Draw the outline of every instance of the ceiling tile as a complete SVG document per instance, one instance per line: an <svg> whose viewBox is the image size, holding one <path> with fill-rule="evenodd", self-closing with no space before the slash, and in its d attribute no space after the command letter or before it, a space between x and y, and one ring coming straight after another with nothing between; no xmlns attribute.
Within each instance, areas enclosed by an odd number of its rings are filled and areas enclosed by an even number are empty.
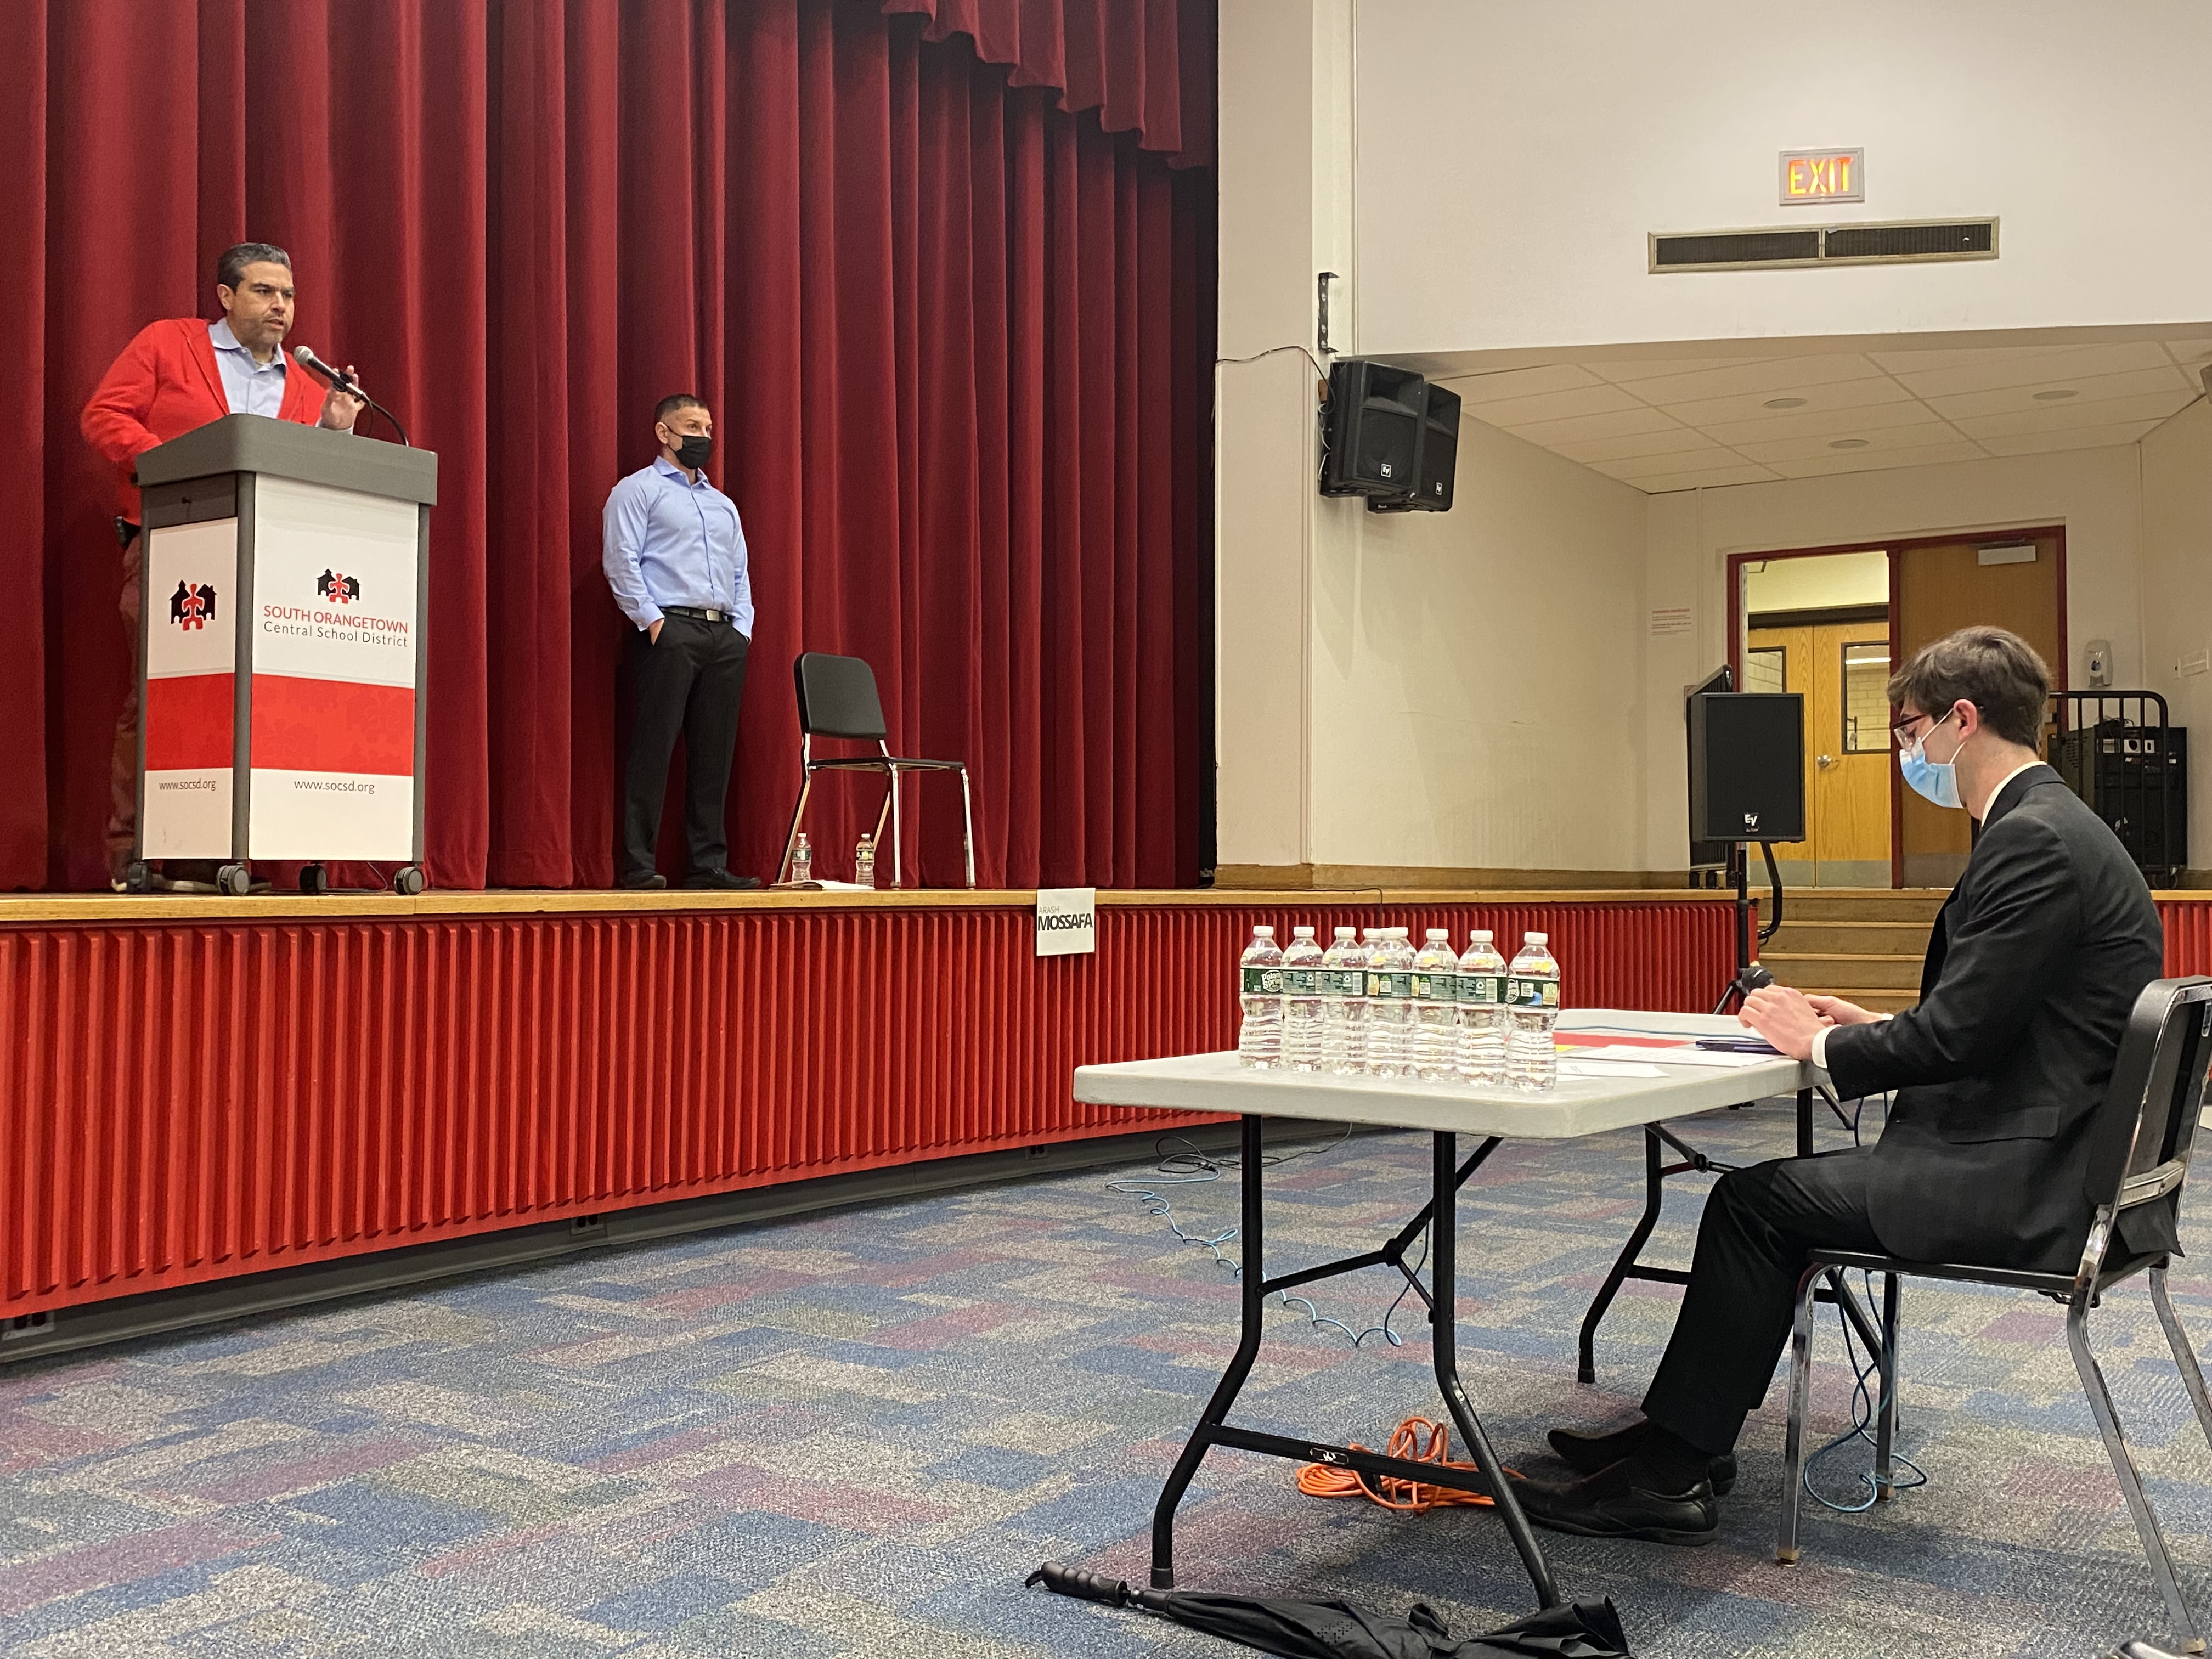
<svg viewBox="0 0 2212 1659"><path fill-rule="evenodd" d="M2185 371L2166 363L2150 368L2114 374L2071 378L2057 377L2038 382L1927 398L1929 406L1946 419L1990 416L2064 406L2089 405L2163 392L2192 395L2197 389ZM2074 389L2078 396L2054 404L2036 399L2035 392L2059 389Z"/></svg>
<svg viewBox="0 0 2212 1659"><path fill-rule="evenodd" d="M1561 442L1583 441L1668 430L1683 430L1680 423L1661 411L1639 405L1613 412L1587 415L1518 428L1512 435L1547 447Z"/></svg>
<svg viewBox="0 0 2212 1659"><path fill-rule="evenodd" d="M1859 435L1870 431L1929 423L1938 418L1925 404L1910 400L1844 410L1771 411L1759 419L1699 424L1698 429L1719 442L1733 444L1743 441L1769 441L1794 437Z"/></svg>
<svg viewBox="0 0 2212 1659"><path fill-rule="evenodd" d="M1983 447L1997 455L2017 455L2084 448L2124 445L2136 441L2160 423L2153 420L2118 426L2091 428L1993 437L1983 441Z"/></svg>
<svg viewBox="0 0 2212 1659"><path fill-rule="evenodd" d="M1468 407L1463 412L1490 423L1510 428L1562 420L1576 416L1607 413L1643 407L1626 392L1599 382L1584 387L1509 399Z"/></svg>
<svg viewBox="0 0 2212 1659"><path fill-rule="evenodd" d="M1645 361L1609 361L1585 362L1581 365L1590 373L1610 382L1626 384L1650 379L1694 374L1761 361L1755 356L1684 359L1655 359Z"/></svg>
<svg viewBox="0 0 2212 1659"><path fill-rule="evenodd" d="M2077 400L2041 404L2005 413L1964 417L1955 422L1960 430L1977 439L2124 424L2146 420L2162 421L2194 399L2188 389L2176 389L2141 396L2084 403Z"/></svg>
<svg viewBox="0 0 2212 1659"><path fill-rule="evenodd" d="M1960 442L1963 435L1946 422L1925 422L1916 425L1870 430L1847 435L1866 439L1866 447L1839 451L1832 447L1836 440L1824 436L1804 436L1771 441L1740 442L1734 447L1753 461L1769 462L1820 459L1832 454L1864 454L1873 452L1888 453Z"/></svg>
<svg viewBox="0 0 2212 1659"><path fill-rule="evenodd" d="M1729 367L1649 379L1635 383L1634 391L1642 400L1662 406L1755 393L1763 396L1784 395L1789 388L1878 377L1881 371L1856 354L1834 354L1760 360Z"/></svg>
<svg viewBox="0 0 2212 1659"><path fill-rule="evenodd" d="M2212 358L2212 337L2167 341L2167 349L2177 362L2185 367L2192 368Z"/></svg>
<svg viewBox="0 0 2212 1659"><path fill-rule="evenodd" d="M1668 411L1677 418L1702 428L1721 422L1750 422L1785 415L1802 416L1823 410L1856 409L1878 404L1911 403L1913 395L1895 380L1882 375L1825 383L1805 383L1724 397L1667 404ZM1804 398L1804 407L1783 412L1766 409L1767 401L1778 396ZM1641 396L1645 389L1632 387Z"/></svg>
<svg viewBox="0 0 2212 1659"><path fill-rule="evenodd" d="M1716 445L1692 451L1668 453L1610 460L1596 464L1596 469L1623 481L1633 482L1644 477L1676 474L1698 470L1734 469L1746 465L1746 457L1731 449Z"/></svg>
<svg viewBox="0 0 2212 1659"><path fill-rule="evenodd" d="M2087 377L2171 367L2170 356L2154 341L2069 348L2051 353L2023 356L1994 356L1984 361L1933 369L1899 368L1891 371L1917 396L1931 398L2023 386L2044 386Z"/></svg>
<svg viewBox="0 0 2212 1659"><path fill-rule="evenodd" d="M1790 477L1808 477L1987 459L1984 450L1972 442L1962 441L1898 451L1833 452L1819 458L1771 462L1776 471Z"/></svg>
<svg viewBox="0 0 2212 1659"><path fill-rule="evenodd" d="M2112 349L2111 343L2043 343L2032 344L1922 349L1904 349L1873 351L1866 354L1888 374L1920 373L2003 362L2016 362L2039 359L2061 359Z"/></svg>
<svg viewBox="0 0 2212 1659"><path fill-rule="evenodd" d="M1436 383L1455 392L1467 407L1506 400L1601 385L1600 379L1583 367L1571 363L1558 363L1509 371L1433 377Z"/></svg>
<svg viewBox="0 0 2212 1659"><path fill-rule="evenodd" d="M1674 426L1664 429L1597 439L1557 442L1548 446L1559 453L1586 465L1663 453L1702 451L1731 453L1706 435L1686 427Z"/></svg>
<svg viewBox="0 0 2212 1659"><path fill-rule="evenodd" d="M1735 466L1627 480L1633 487L1650 494L1707 487L1719 487L1777 480L1778 473L1763 466L1741 464Z"/></svg>

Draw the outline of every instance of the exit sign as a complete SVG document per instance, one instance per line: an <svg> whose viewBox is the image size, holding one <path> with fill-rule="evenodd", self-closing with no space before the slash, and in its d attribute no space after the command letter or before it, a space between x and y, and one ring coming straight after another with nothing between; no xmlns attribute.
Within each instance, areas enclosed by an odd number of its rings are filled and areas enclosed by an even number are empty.
<svg viewBox="0 0 2212 1659"><path fill-rule="evenodd" d="M1864 150L1861 149L1783 152L1780 158L1779 199L1782 205L1841 202L1863 202L1865 198Z"/></svg>

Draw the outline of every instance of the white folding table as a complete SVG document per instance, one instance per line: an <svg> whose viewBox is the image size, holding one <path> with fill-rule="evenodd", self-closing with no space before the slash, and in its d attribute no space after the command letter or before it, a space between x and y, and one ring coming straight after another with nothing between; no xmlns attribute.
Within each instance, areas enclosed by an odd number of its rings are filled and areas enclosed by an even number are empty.
<svg viewBox="0 0 2212 1659"><path fill-rule="evenodd" d="M1679 1272L1644 1267L1635 1259L1657 1215L1662 1140L1708 1166L1658 1125L1663 1121L1795 1091L1799 1098L1799 1151L1809 1151L1811 1068L1780 1056L1730 1068L1668 1061L1668 1049L1655 1048L1637 1056L1662 1075L1562 1076L1553 1091L1539 1095L1449 1084L1244 1069L1229 1052L1082 1067L1074 1072L1074 1098L1090 1103L1241 1115L1241 1334L1238 1347L1171 1473L1154 1510L1152 1576L1154 1589L1174 1588L1173 1516L1207 1449L1218 1445L1492 1496L1543 1607L1562 1601L1540 1548L1508 1483L1492 1478L1499 1463L1457 1374L1453 1310L1456 1306L1455 1198L1459 1188L1504 1139L1562 1140L1638 1125L1646 1128L1651 1175L1646 1213L1584 1324L1587 1334L1625 1276L1680 1279ZM1399 1271L1431 1313L1434 1376L1455 1425L1479 1468L1471 1474L1380 1454L1232 1426L1226 1420L1261 1346L1263 1300L1272 1294L1377 1265ZM1377 1249L1270 1279L1263 1266L1261 1121L1268 1117L1332 1121L1426 1131L1432 1136L1431 1196L1419 1213ZM1734 1017L1582 1009L1561 1015L1563 1033L1744 1036ZM1435 1218L1425 1287L1407 1253ZM1462 1133L1485 1138L1463 1161L1456 1147Z"/></svg>

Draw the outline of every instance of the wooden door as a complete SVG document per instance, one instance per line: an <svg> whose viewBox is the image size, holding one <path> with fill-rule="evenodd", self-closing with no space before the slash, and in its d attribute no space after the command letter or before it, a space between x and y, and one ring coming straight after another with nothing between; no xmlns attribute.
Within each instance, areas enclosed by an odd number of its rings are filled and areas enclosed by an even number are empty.
<svg viewBox="0 0 2212 1659"><path fill-rule="evenodd" d="M2046 532L2034 538L1987 536L1956 544L1900 547L1893 556L1899 643L1906 660L1919 647L1960 628L1980 623L2003 627L2019 635L2041 653L2054 676L2054 690L2065 687L2059 537ZM1972 823L1966 812L1936 807L1909 790L1900 789L1899 836L1903 884L1909 887L1949 887L1962 872L1972 844ZM1978 556L1984 546L2033 540L2033 561L1984 564Z"/></svg>
<svg viewBox="0 0 2212 1659"><path fill-rule="evenodd" d="M1883 693L1888 674L1888 644L1880 621L1753 629L1747 636L1744 689L1794 692L1805 697L1806 841L1776 849L1784 883L1799 886L1887 887L1890 882L1887 705Z"/></svg>

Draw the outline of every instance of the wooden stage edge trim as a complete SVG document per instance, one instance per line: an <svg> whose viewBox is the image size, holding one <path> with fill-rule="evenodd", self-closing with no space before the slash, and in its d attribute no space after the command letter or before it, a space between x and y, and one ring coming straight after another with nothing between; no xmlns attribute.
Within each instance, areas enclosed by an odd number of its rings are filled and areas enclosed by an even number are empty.
<svg viewBox="0 0 2212 1659"><path fill-rule="evenodd" d="M542 890L431 890L411 897L389 894L334 894L319 897L277 893L237 898L205 895L27 895L0 899L0 924L221 922L577 915L643 915L738 910L1034 910L1036 890L955 889L805 892L767 890L747 892ZM1704 890L1391 889L1380 887L1325 891L1206 889L1097 890L1100 908L1341 908L1348 904L1433 905L1729 902L1731 894Z"/></svg>

